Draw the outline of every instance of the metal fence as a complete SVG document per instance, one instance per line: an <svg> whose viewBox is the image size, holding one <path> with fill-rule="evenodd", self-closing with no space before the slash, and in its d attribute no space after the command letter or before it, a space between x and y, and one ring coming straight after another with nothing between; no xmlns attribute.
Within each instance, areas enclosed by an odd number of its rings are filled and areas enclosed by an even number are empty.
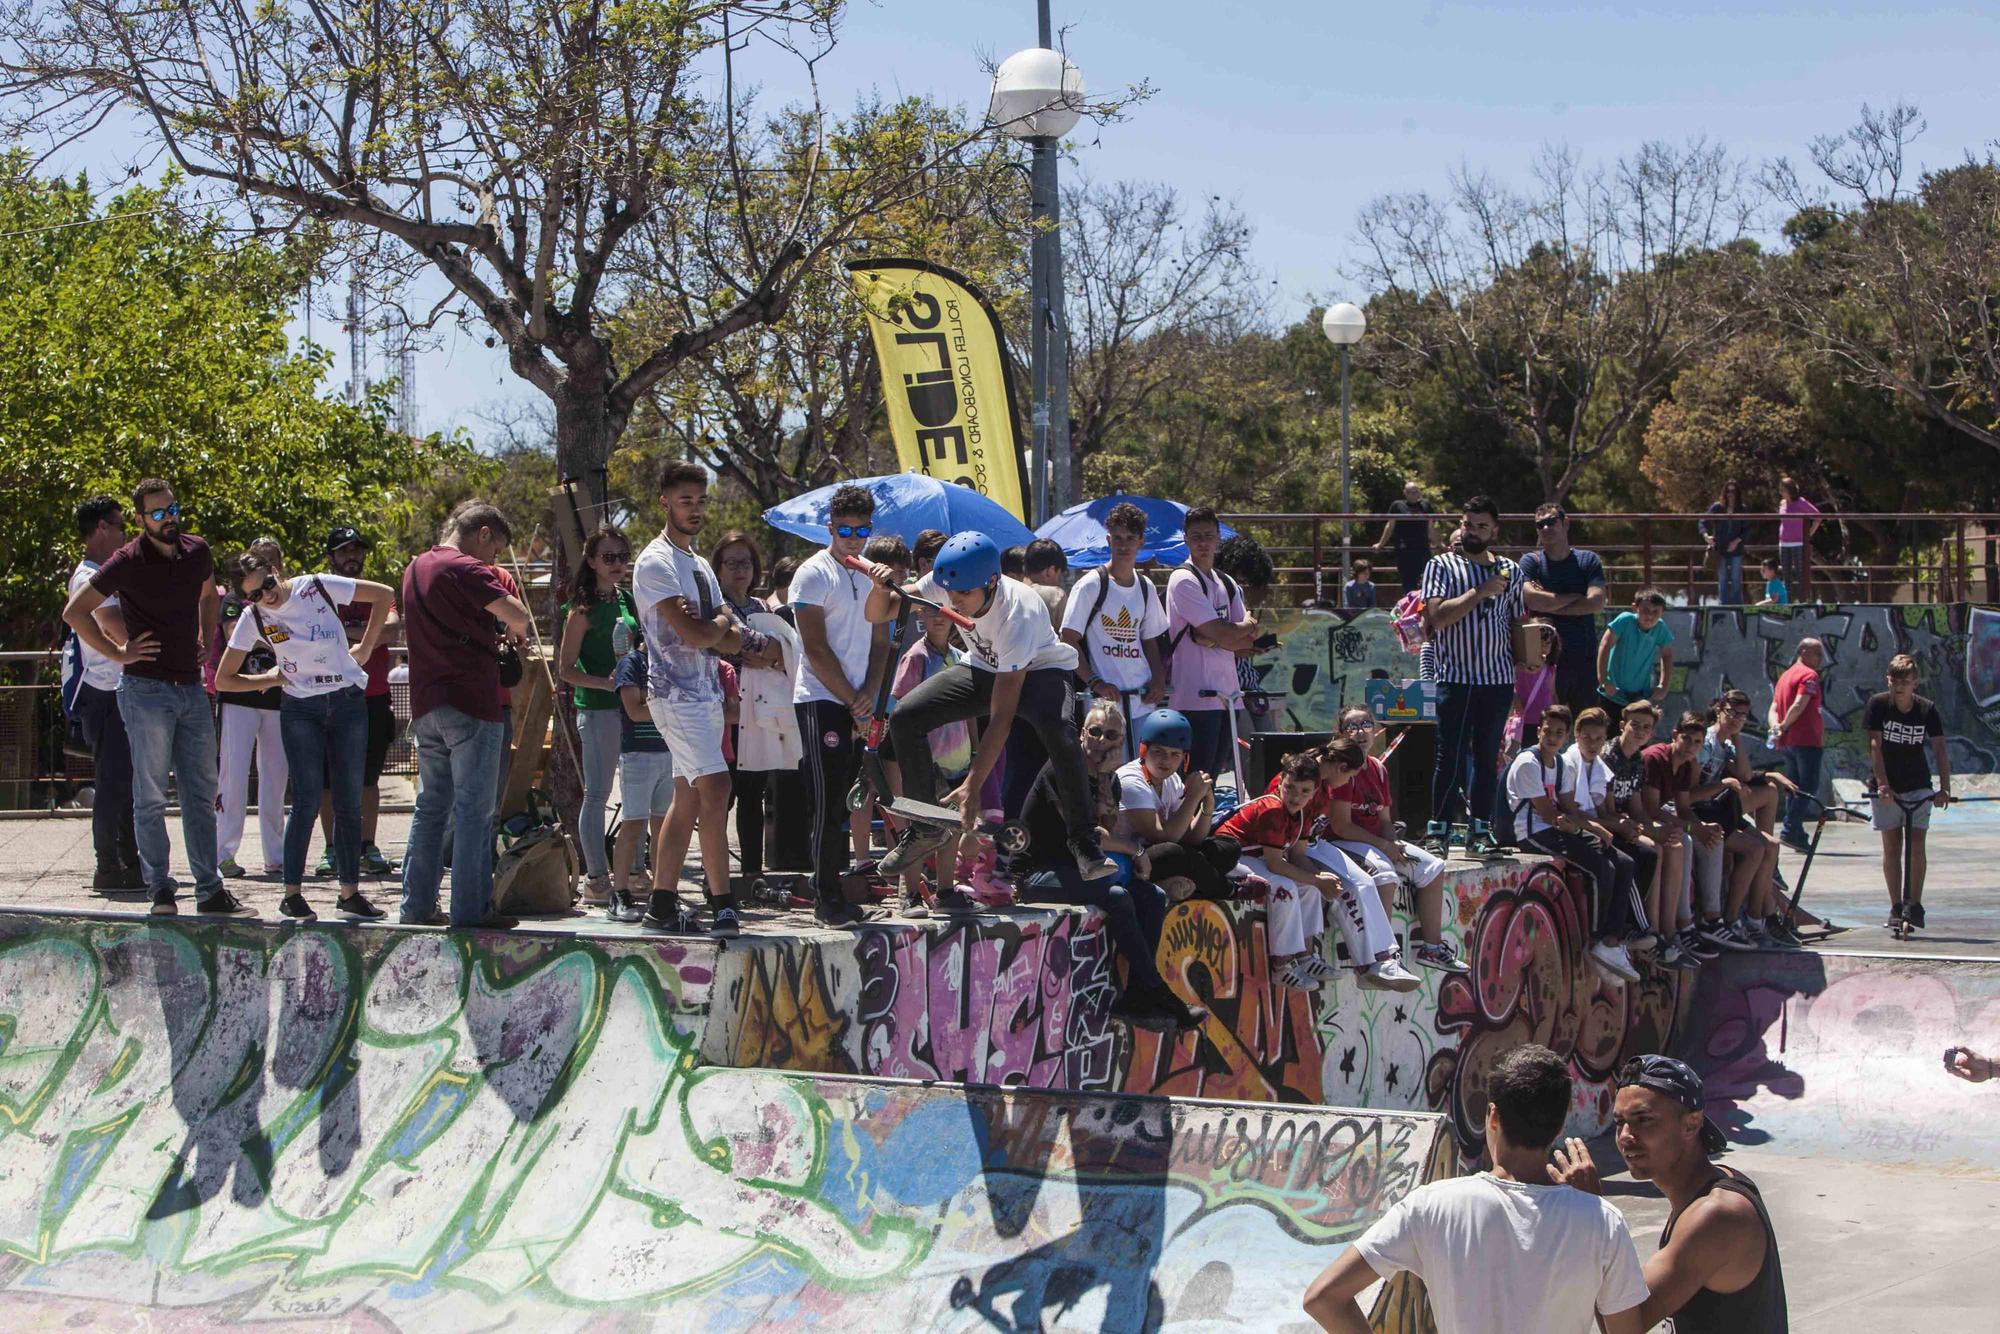
<svg viewBox="0 0 2000 1334"><path fill-rule="evenodd" d="M1840 513L1823 513L1819 532L1806 548L1806 579L1789 593L1792 602L1992 602L2000 591L2000 515L1985 513ZM1571 545L1595 550L1605 564L1612 606L1623 605L1637 589L1650 585L1691 604L1714 600L1717 573L1698 525L1712 516L1700 513L1579 512L1571 514ZM1403 595L1390 549L1376 547L1387 523L1407 517L1388 514L1292 513L1225 513L1223 522L1260 540L1279 569L1272 599L1285 606L1316 598L1338 602L1343 549L1371 560L1383 607ZM1740 513L1731 517L1751 523L1744 576L1747 601L1762 597L1758 560L1776 555L1776 513ZM1535 547L1532 514L1504 514L1499 550L1514 556ZM1431 515L1434 549L1441 549L1459 520L1457 513Z"/></svg>

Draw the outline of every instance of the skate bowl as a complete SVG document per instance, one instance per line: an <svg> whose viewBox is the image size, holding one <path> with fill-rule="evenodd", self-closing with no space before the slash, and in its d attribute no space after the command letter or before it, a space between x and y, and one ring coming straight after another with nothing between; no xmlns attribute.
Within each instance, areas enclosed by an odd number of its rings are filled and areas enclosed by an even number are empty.
<svg viewBox="0 0 2000 1334"><path fill-rule="evenodd" d="M1439 1115L916 1081L704 1064L702 1042L719 949L708 941L610 940L7 912L0 916L0 1267L11 1329L103 1323L158 1329L306 1322L311 1328L457 1330L510 1324L548 1328L1308 1329L1298 1304L1308 1278L1414 1186L1452 1170L1453 1136ZM1372 1314L1381 1330L1429 1328L1421 1290L1404 1281L1381 1289Z"/></svg>
<svg viewBox="0 0 2000 1334"><path fill-rule="evenodd" d="M1729 955L1699 973L1690 1016L1682 1031L1680 1053L1703 1074L1709 1114L1734 1143L1791 1155L1861 1160L1945 1175L2000 1176L2000 1124L1993 1085L1972 1085L1946 1075L1941 1058L1948 1047L1963 1045L1988 1054L2000 1048L2000 960L1816 951L1807 953Z"/></svg>

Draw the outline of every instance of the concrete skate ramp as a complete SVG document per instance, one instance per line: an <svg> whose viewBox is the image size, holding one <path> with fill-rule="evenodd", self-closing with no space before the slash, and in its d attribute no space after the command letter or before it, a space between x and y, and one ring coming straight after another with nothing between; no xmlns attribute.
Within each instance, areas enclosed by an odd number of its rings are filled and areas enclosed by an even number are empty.
<svg viewBox="0 0 2000 1334"><path fill-rule="evenodd" d="M101 1324L167 1329L304 1321L314 1329L637 1329L1306 1329L1298 1303L1306 1281L1362 1229L1451 1158L1444 1122L1434 1115L985 1088L699 1065L697 1031L714 947L493 937L414 931L0 915L0 1296L10 1329ZM1426 1328L1422 1294L1407 1285L1381 1294L1380 1328Z"/></svg>
<svg viewBox="0 0 2000 1334"><path fill-rule="evenodd" d="M1808 952L1728 955L1701 970L1690 1019L1683 1031L1682 1055L1703 1073L1710 1114L1734 1142L1787 1153L1855 1159L1943 1173L2000 1176L2000 1093L1993 1084L1971 1085L1946 1075L1941 1056L1948 1046L1965 1045L1989 1054L2000 1048L2000 960Z"/></svg>

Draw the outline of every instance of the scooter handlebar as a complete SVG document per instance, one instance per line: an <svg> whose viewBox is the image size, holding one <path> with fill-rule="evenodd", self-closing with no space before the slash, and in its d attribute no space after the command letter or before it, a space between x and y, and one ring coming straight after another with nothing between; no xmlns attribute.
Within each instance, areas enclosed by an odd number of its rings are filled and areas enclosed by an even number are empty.
<svg viewBox="0 0 2000 1334"><path fill-rule="evenodd" d="M956 626L968 631L974 628L974 621L950 607L915 596L900 588L890 590L908 603L942 616ZM846 567L873 577L872 566L855 556L844 556L838 558Z"/></svg>

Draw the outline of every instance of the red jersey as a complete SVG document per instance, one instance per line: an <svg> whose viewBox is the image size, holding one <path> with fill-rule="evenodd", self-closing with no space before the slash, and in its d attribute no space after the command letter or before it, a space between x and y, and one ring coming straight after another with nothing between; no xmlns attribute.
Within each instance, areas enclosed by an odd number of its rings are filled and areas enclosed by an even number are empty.
<svg viewBox="0 0 2000 1334"><path fill-rule="evenodd" d="M1390 787L1386 766L1381 759L1369 755L1361 770L1350 780L1328 794L1329 811L1332 802L1348 802L1351 806L1351 815L1355 824L1377 836L1385 836L1384 813L1390 803Z"/></svg>
<svg viewBox="0 0 2000 1334"><path fill-rule="evenodd" d="M1331 786L1321 781L1316 786L1312 797L1304 809L1303 814L1307 828L1311 828L1317 821L1326 817L1330 811ZM1285 778L1282 772L1274 776L1267 788L1266 795L1280 797Z"/></svg>
<svg viewBox="0 0 2000 1334"><path fill-rule="evenodd" d="M1238 807L1215 832L1220 836L1232 838L1245 848L1268 848L1282 850L1303 839L1307 825L1307 812L1293 813L1286 811L1282 799L1276 795L1267 794Z"/></svg>

